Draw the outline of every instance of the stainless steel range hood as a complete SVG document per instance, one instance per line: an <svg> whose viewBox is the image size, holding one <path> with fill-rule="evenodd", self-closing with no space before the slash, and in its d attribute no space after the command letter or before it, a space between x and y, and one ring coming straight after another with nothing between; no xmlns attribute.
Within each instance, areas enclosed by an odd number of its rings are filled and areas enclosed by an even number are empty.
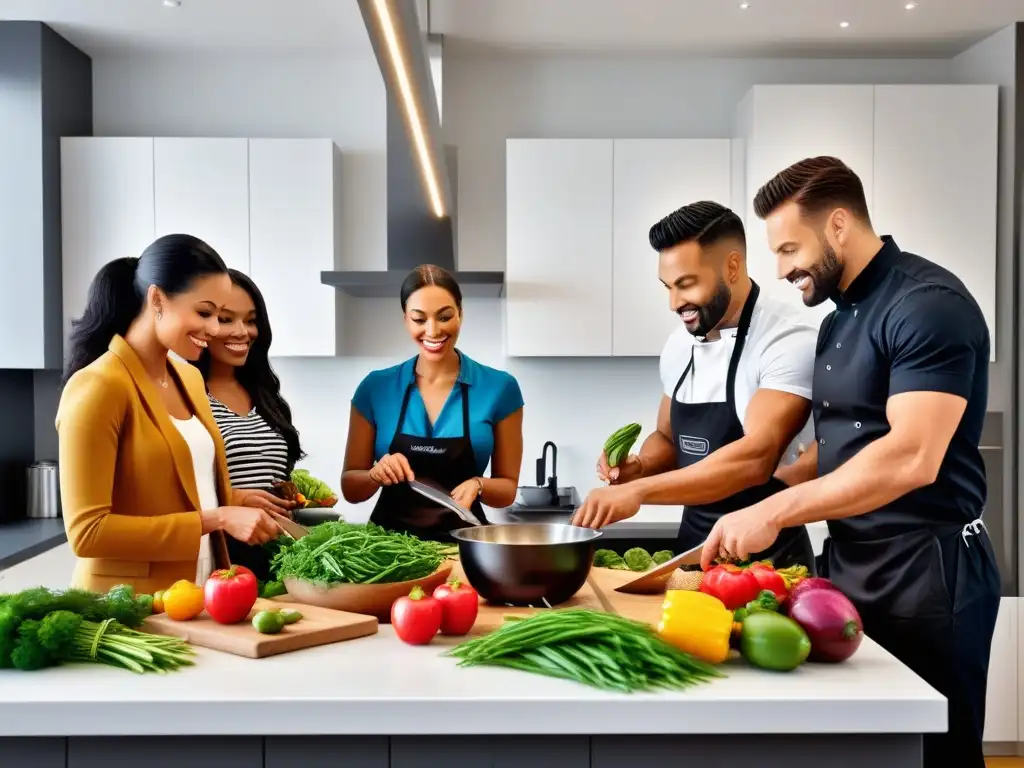
<svg viewBox="0 0 1024 768"><path fill-rule="evenodd" d="M456 154L454 148L444 146L441 135L442 41L428 38L420 25L415 0L358 0L386 86L387 130L387 241L386 270L377 271L335 271L322 273L322 282L352 296L396 299L403 279L416 267L430 262L454 272L465 296L499 297L504 289L504 274L500 271L458 271L456 219ZM418 113L419 147L403 98L403 84L412 95ZM436 183L429 184L420 157L426 157ZM397 48L405 66L395 67L393 49Z"/></svg>

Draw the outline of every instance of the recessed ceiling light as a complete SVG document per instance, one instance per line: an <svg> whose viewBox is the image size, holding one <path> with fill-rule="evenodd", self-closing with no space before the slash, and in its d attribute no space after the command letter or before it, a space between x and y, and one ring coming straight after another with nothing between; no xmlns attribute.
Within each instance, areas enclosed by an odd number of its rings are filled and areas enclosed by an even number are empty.
<svg viewBox="0 0 1024 768"><path fill-rule="evenodd" d="M163 0L163 6L170 8L176 8L181 6L181 0Z"/></svg>
<svg viewBox="0 0 1024 768"><path fill-rule="evenodd" d="M848 21L841 21L839 25L842 28L848 28L850 25Z"/></svg>
<svg viewBox="0 0 1024 768"><path fill-rule="evenodd" d="M917 2L909 2L904 5L905 10L910 11L915 9L919 6Z"/></svg>
<svg viewBox="0 0 1024 768"><path fill-rule="evenodd" d="M750 5L751 4L747 2L743 2L741 3L740 3L739 7L741 10L745 10L749 9Z"/></svg>

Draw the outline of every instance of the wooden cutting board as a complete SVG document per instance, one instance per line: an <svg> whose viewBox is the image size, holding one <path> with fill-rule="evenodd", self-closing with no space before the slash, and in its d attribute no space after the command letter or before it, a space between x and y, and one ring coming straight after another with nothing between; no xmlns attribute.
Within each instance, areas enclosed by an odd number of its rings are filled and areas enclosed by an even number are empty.
<svg viewBox="0 0 1024 768"><path fill-rule="evenodd" d="M591 580L610 610L624 617L656 626L661 619L664 594L646 595L627 594L618 592L614 589L636 578L636 573L603 568L592 568L591 573Z"/></svg>
<svg viewBox="0 0 1024 768"><path fill-rule="evenodd" d="M287 601L289 608L298 610L304 615L301 620L284 628L278 635L265 635L258 632L251 626L251 618L260 610L286 607L282 603L259 598L246 621L232 625L216 623L205 611L191 621L174 621L165 614L154 615L147 619L141 629L157 634L180 637L194 645L249 658L259 658L375 634L378 630L378 621L375 617L339 611Z"/></svg>
<svg viewBox="0 0 1024 768"><path fill-rule="evenodd" d="M481 599L477 620L470 634L477 635L486 634L497 629L502 625L505 616L519 616L526 617L548 609L544 608L514 607L492 605ZM607 610L592 583L588 582L568 601L556 607L561 608L586 608L596 610ZM462 582L466 580L460 564L456 559L452 572L452 577L459 578Z"/></svg>

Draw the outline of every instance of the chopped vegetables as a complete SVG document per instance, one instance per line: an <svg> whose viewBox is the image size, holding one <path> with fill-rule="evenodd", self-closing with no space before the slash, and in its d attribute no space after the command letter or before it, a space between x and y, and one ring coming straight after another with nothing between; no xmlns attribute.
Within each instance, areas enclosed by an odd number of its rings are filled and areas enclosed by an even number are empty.
<svg viewBox="0 0 1024 768"><path fill-rule="evenodd" d="M280 549L272 558L271 569L278 579L293 578L316 583L391 583L423 578L433 573L456 549L436 542L421 540L408 534L391 532L373 523L357 524L338 522L326 522L312 527L309 534Z"/></svg>
<svg viewBox="0 0 1024 768"><path fill-rule="evenodd" d="M757 598L748 602L746 605L736 608L733 615L736 622L742 622L749 614L761 611L779 612L780 608L780 602L777 596L771 590L762 590Z"/></svg>
<svg viewBox="0 0 1024 768"><path fill-rule="evenodd" d="M595 567L607 568L619 570L645 571L655 566L660 565L669 560L675 555L669 550L659 550L652 555L642 548L634 546L621 555L610 549L598 549L595 553L593 563Z"/></svg>
<svg viewBox="0 0 1024 768"><path fill-rule="evenodd" d="M0 595L0 667L34 670L66 662L96 662L124 668L137 672L164 671L191 663L192 648L181 639L157 636L135 631L150 613L153 599L147 595L135 596L131 586L120 585L103 594L74 589L60 592L37 587L16 594Z"/></svg>
<svg viewBox="0 0 1024 768"><path fill-rule="evenodd" d="M544 611L527 618L509 617L499 629L487 635L467 641L453 648L448 654L460 659L459 666L487 665L504 667L571 680L602 689L624 692L680 689L723 676L716 668L674 647L658 636L651 626L613 614L584 609L569 608Z"/></svg>
<svg viewBox="0 0 1024 768"><path fill-rule="evenodd" d="M720 600L704 593L685 590L668 590L662 606L663 614L658 626L658 633L661 638L680 650L712 664L718 664L727 660L730 650L730 641L734 620L733 615Z"/></svg>

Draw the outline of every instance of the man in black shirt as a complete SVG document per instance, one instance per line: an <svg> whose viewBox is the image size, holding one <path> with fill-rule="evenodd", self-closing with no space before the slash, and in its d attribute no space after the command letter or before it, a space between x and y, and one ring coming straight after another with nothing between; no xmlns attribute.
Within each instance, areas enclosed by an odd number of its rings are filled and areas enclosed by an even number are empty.
<svg viewBox="0 0 1024 768"><path fill-rule="evenodd" d="M757 192L753 209L766 223L770 246L777 257L779 274L797 287L809 307L831 298L837 308L823 321L818 338L812 399L816 441L787 480L793 487L719 520L704 546L704 566L719 556L742 558L769 547L783 528L826 519L830 537L824 562L828 575L860 610L866 633L942 693L949 701L948 732L924 737L924 766L955 765L959 768L983 768L982 741L989 656L999 602L1000 582L993 549L981 518L988 490L979 445L987 401L990 336L981 310L961 281L947 270L916 255L903 252L891 237L878 237L872 230L861 180L837 158L819 157L801 161L779 173Z"/></svg>

